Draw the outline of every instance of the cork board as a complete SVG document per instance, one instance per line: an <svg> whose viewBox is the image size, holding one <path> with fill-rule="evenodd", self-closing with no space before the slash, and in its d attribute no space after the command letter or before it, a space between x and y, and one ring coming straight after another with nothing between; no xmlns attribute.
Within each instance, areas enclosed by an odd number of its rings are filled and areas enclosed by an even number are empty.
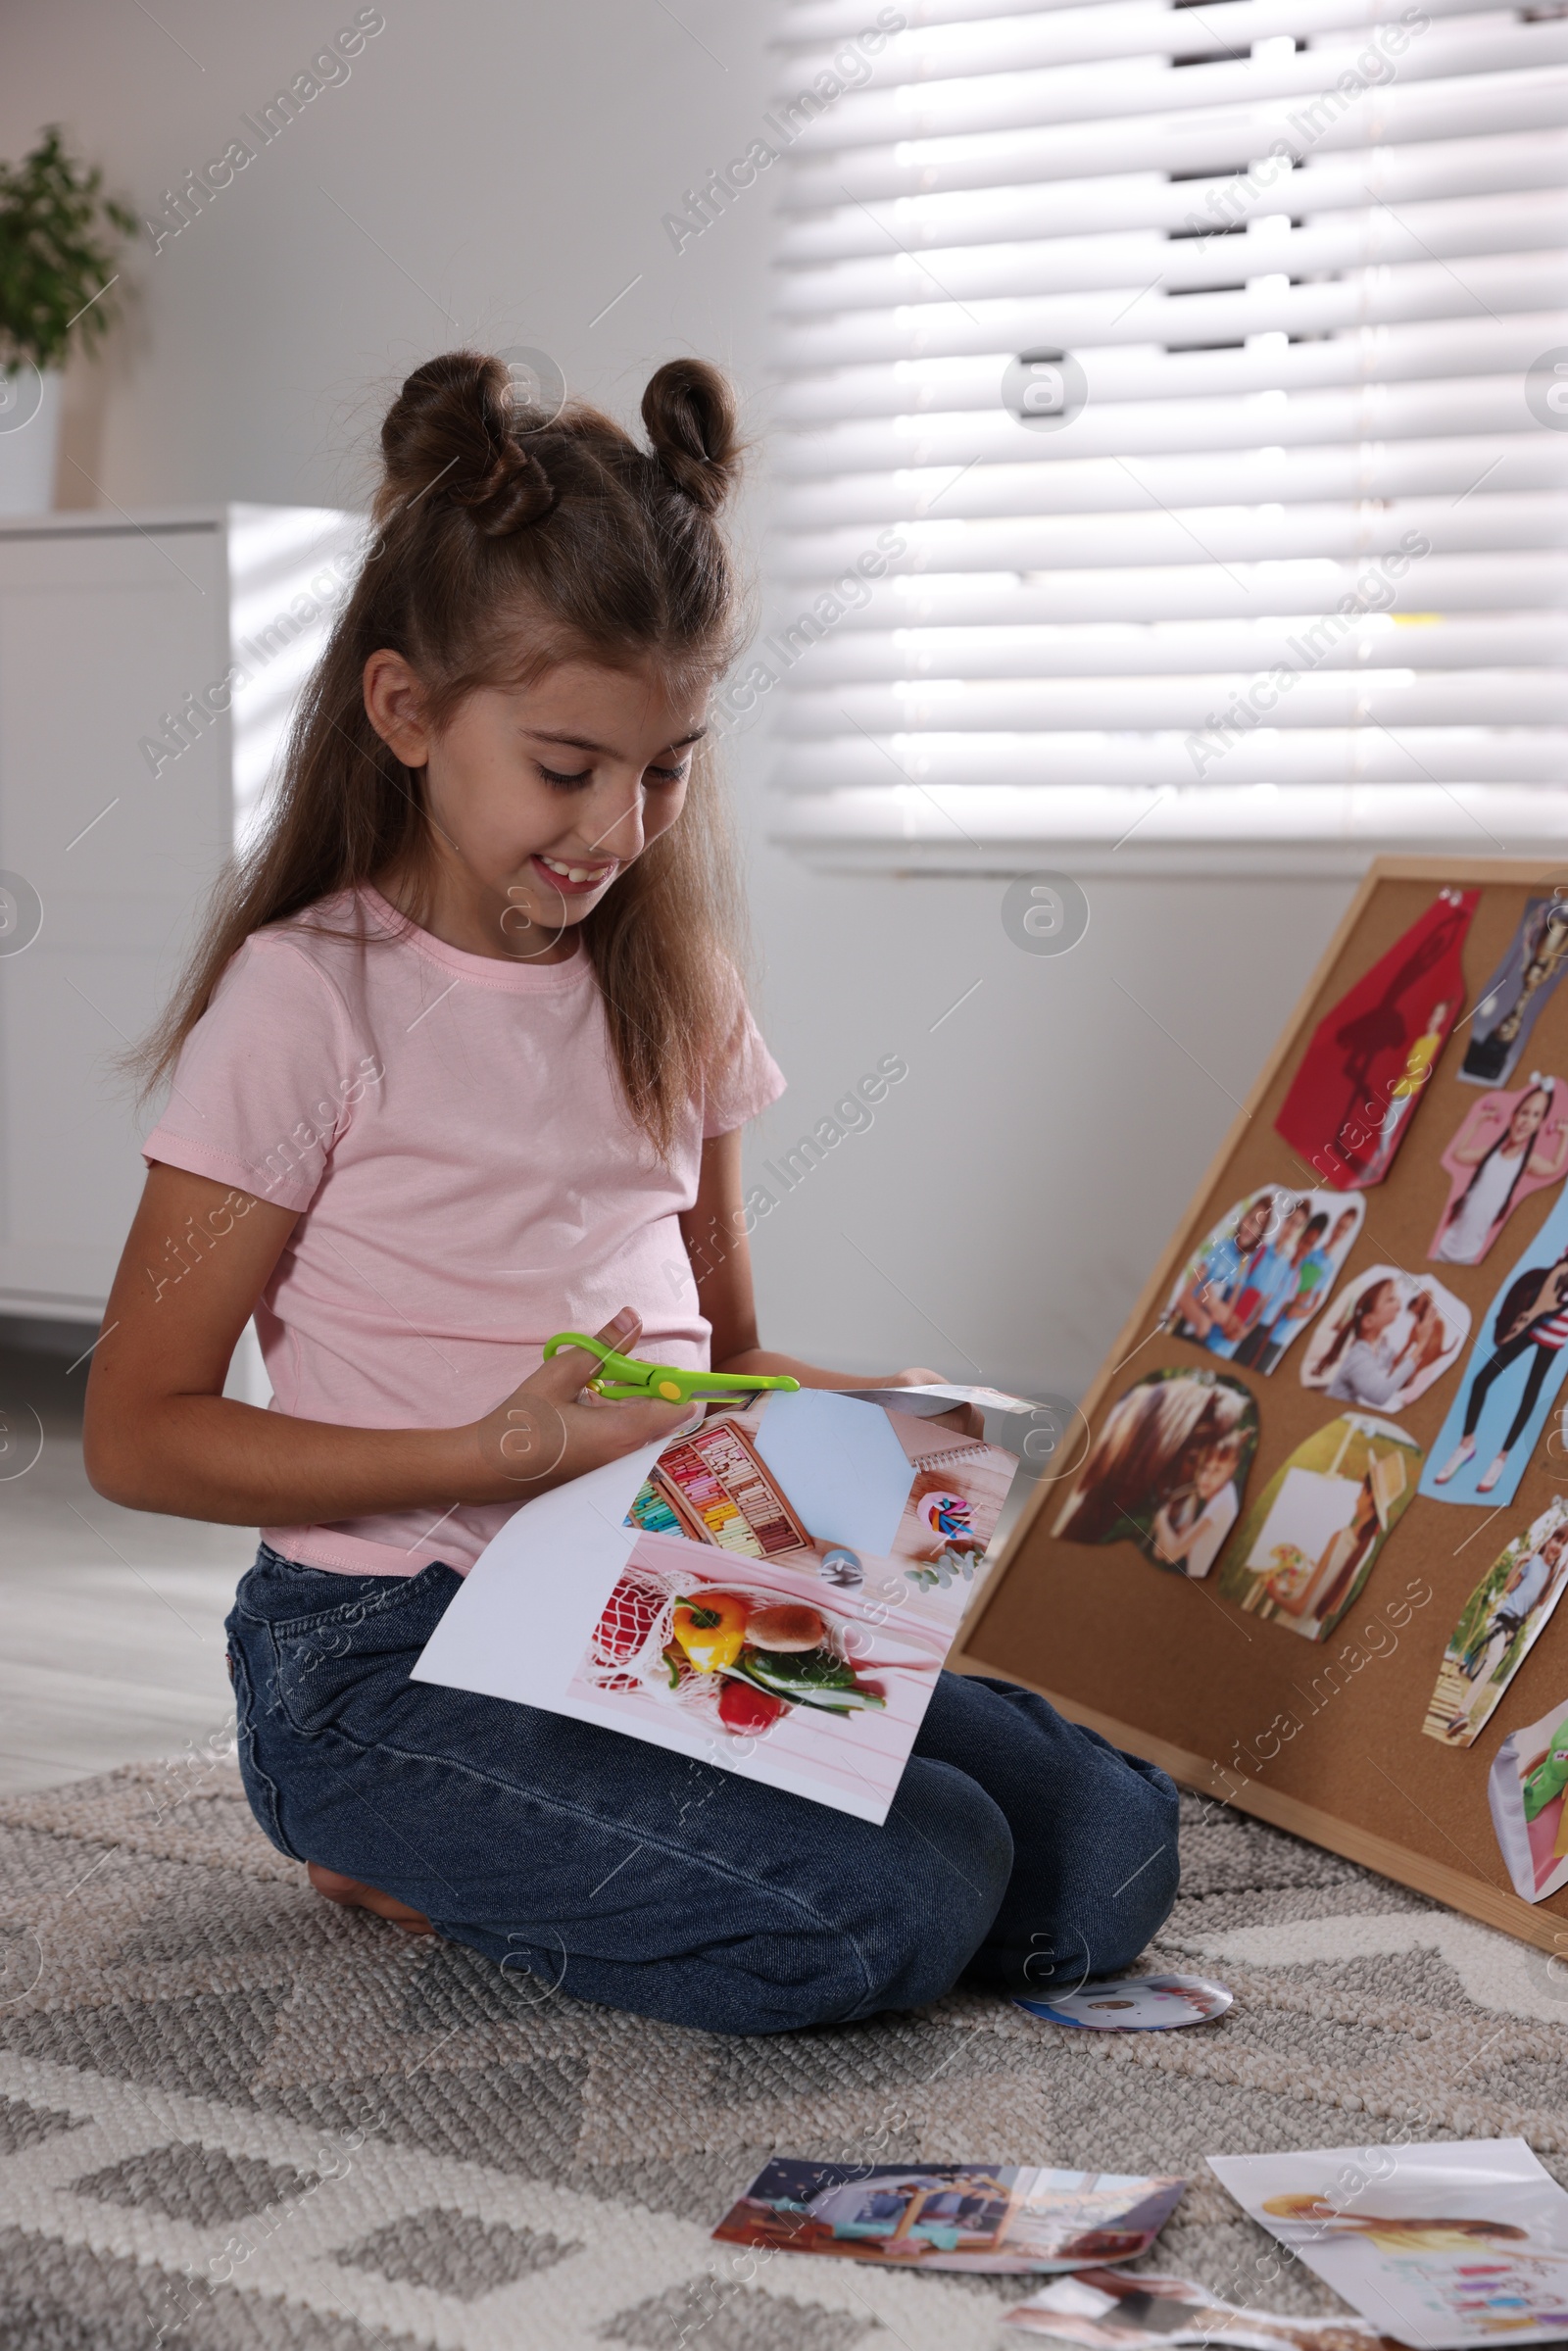
<svg viewBox="0 0 1568 2351"><path fill-rule="evenodd" d="M1568 1519L1567 1383L1513 1458L1525 1463L1513 1498L1439 1499L1429 1481L1451 1453L1457 1400L1494 1345L1498 1294L1550 1218L1561 1231L1568 1184L1550 1181L1514 1204L1479 1263L1429 1259L1457 1181L1440 1158L1488 1086L1459 1076L1488 988L1533 900L1568 894L1568 872L1533 863L1385 858L1374 864L1263 1073L1082 1404L1082 1415L987 1575L953 1663L1023 1683L1120 1744L1156 1761L1180 1780L1544 1948L1568 1953L1568 1886L1534 1904L1514 1891L1488 1807L1488 1772L1506 1736L1568 1704L1568 1598L1548 1617L1471 1744L1450 1747L1423 1730L1460 1611L1506 1545L1556 1502ZM1302 1383L1302 1367L1374 1267L1396 1269L1468 1308L1469 1333L1418 1396L1364 1410L1415 1442L1396 1462L1369 1462L1367 1492L1388 1522L1364 1583L1325 1639L1303 1639L1271 1595L1291 1588L1235 1572L1255 1549L1259 1504L1296 1448L1358 1406ZM1432 909L1442 890L1479 894L1460 950L1465 997L1413 1102L1386 1179L1363 1190L1337 1188L1275 1129L1320 1021ZM1118 1400L1149 1374L1200 1369L1250 1393L1230 1406L1248 1420L1236 1519L1200 1581L1155 1561L1135 1539L1070 1541L1055 1532ZM1179 1279L1237 1203L1267 1185L1365 1201L1364 1215L1322 1291L1326 1301L1267 1373L1217 1355L1162 1321ZM1568 1083L1568 978L1547 993L1503 1089L1523 1089L1536 1069ZM1474 1486L1491 1456L1486 1449L1452 1489ZM1320 1503L1327 1482L1304 1480Z"/></svg>

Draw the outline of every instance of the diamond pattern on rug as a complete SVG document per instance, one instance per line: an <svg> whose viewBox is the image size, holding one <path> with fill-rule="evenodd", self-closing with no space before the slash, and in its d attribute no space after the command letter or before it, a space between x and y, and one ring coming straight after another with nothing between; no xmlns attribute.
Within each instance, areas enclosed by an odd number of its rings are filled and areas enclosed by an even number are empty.
<svg viewBox="0 0 1568 2351"><path fill-rule="evenodd" d="M186 2140L149 2149L70 2183L72 2192L105 2203L128 2207L147 2207L170 2218L203 2227L237 2221L274 2203L292 2201L318 2183L318 2176Z"/></svg>
<svg viewBox="0 0 1568 2351"><path fill-rule="evenodd" d="M340 2264L376 2272L391 2282L416 2285L469 2302L550 2267L581 2249L577 2244L501 2223L487 2223L458 2209L434 2207L402 2218L331 2256Z"/></svg>
<svg viewBox="0 0 1568 2351"><path fill-rule="evenodd" d="M698 2337L702 2351L849 2351L884 2331L870 2314L848 2315L744 2285L726 2285L705 2274L619 2314L597 2330L603 2340L635 2346L637 2351L669 2351Z"/></svg>
<svg viewBox="0 0 1568 2351"><path fill-rule="evenodd" d="M428 2337L378 2327L372 2336L348 2314L323 2313L221 2285L211 2293L156 2267L98 2250L86 2261L81 2249L0 2226L0 2342L7 2351L152 2351L161 2329L169 2351L435 2351Z"/></svg>
<svg viewBox="0 0 1568 2351"><path fill-rule="evenodd" d="M33 2106L24 2099L0 2096L0 2156L13 2155L68 2130L79 2127L80 2119L66 2112Z"/></svg>

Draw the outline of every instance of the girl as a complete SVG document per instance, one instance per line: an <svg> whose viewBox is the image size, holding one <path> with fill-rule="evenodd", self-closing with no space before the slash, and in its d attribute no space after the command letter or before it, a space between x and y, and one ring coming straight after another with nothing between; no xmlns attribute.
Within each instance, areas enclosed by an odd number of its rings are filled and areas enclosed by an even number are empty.
<svg viewBox="0 0 1568 2351"><path fill-rule="evenodd" d="M94 1485L123 1504L264 1528L228 1625L245 1786L262 1828L332 1898L468 1944L567 1993L683 2024L753 2033L929 2002L956 1982L1038 1989L1043 1949L1071 1978L1125 1967L1166 1916L1176 1887L1175 1792L1166 1779L1010 1685L943 1675L890 1818L881 1829L603 1729L408 1679L460 1579L519 1501L676 1430L681 1407L581 1398L595 1362L581 1349L541 1364L543 1340L566 1327L691 1365L785 1370L818 1388L857 1382L760 1350L743 1221L739 1131L783 1086L741 998L729 942L732 882L704 739L706 695L733 651L731 575L716 518L738 466L734 409L722 378L692 361L659 368L641 404L651 450L592 409L517 410L499 361L456 352L416 369L385 418L373 546L305 698L267 834L226 884L150 1059L172 1083L93 1366L85 1443ZM222 1395L232 1346L254 1314L275 1395L265 1413Z"/></svg>
<svg viewBox="0 0 1568 2351"><path fill-rule="evenodd" d="M1484 1258L1510 1212L1523 1178L1533 1179L1531 1188L1556 1181L1568 1168L1568 1126L1560 1118L1547 1121L1553 1106L1555 1079L1537 1076L1508 1112L1497 1097L1487 1098L1470 1116L1470 1136L1457 1138L1443 1161L1457 1176L1471 1172L1446 1210L1429 1254L1433 1261L1474 1265ZM1489 1144L1485 1139L1486 1129L1501 1117L1502 1129Z"/></svg>

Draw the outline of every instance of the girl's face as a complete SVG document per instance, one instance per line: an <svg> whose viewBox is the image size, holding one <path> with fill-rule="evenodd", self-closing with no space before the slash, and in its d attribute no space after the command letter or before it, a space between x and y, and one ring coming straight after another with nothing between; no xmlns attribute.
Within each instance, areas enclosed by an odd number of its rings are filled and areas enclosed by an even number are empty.
<svg viewBox="0 0 1568 2351"><path fill-rule="evenodd" d="M437 851L434 921L460 931L449 943L486 954L552 962L572 952L569 933L653 840L674 823L683 807L693 749L705 730L701 688L678 694L649 671L623 671L577 660L559 664L530 686L476 688L438 731L420 717L417 681L401 656L378 652L366 666L366 701L370 719L405 766L424 768L425 796Z"/></svg>
<svg viewBox="0 0 1568 2351"><path fill-rule="evenodd" d="M1544 1117L1547 1098L1542 1092L1532 1091L1516 1105L1510 1122L1509 1137L1516 1146L1521 1145L1539 1131Z"/></svg>
<svg viewBox="0 0 1568 2351"><path fill-rule="evenodd" d="M1239 1452L1234 1444L1222 1442L1209 1447L1199 1460L1193 1482L1199 1495L1205 1503L1219 1494L1234 1472Z"/></svg>
<svg viewBox="0 0 1568 2351"><path fill-rule="evenodd" d="M1370 1339L1380 1336L1392 1325L1399 1310L1398 1296L1394 1284L1386 1280L1379 1283L1371 1297L1366 1300L1361 1320L1362 1337Z"/></svg>

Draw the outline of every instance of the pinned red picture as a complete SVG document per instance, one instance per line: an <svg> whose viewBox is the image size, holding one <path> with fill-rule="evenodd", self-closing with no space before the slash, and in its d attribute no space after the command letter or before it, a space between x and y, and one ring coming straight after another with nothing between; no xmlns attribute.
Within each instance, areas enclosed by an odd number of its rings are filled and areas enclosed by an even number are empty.
<svg viewBox="0 0 1568 2351"><path fill-rule="evenodd" d="M1364 1189L1384 1180L1464 1003L1462 952L1480 892L1445 889L1426 912L1339 1002L1316 1027L1275 1122L1277 1130L1334 1190Z"/></svg>

